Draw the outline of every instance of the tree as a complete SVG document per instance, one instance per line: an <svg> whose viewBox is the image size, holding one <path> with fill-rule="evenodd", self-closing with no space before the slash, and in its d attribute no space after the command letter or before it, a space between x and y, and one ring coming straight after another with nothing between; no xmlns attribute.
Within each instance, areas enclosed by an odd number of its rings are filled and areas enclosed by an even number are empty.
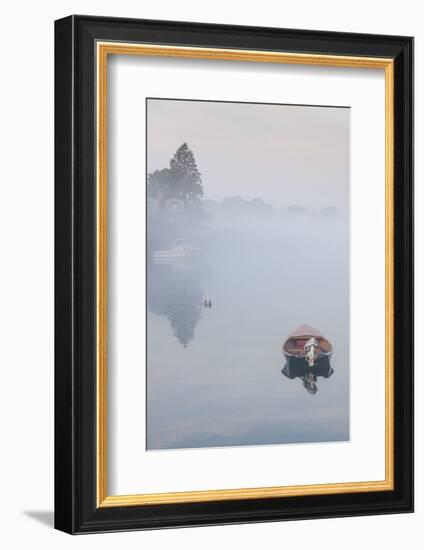
<svg viewBox="0 0 424 550"><path fill-rule="evenodd" d="M171 174L170 169L166 168L161 170L156 170L148 175L148 192L150 197L156 199L160 202L167 199L171 196Z"/></svg>
<svg viewBox="0 0 424 550"><path fill-rule="evenodd" d="M196 163L193 153L188 146L187 143L183 143L177 150L170 162L170 171L177 197L182 199L187 202L196 203L200 200L203 195L203 190L201 176Z"/></svg>
<svg viewBox="0 0 424 550"><path fill-rule="evenodd" d="M150 196L157 199L162 202L170 198L178 198L183 200L187 206L198 206L201 198L203 197L203 190L201 176L196 163L194 155L187 143L183 143L177 150L170 161L170 168L155 171L148 176L148 187Z"/></svg>

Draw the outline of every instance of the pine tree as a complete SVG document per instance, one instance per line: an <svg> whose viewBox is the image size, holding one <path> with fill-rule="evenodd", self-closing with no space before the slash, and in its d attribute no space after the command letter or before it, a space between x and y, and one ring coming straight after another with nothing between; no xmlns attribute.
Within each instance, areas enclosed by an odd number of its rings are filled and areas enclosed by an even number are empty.
<svg viewBox="0 0 424 550"><path fill-rule="evenodd" d="M194 155L187 143L183 143L177 150L170 162L170 173L175 197L183 199L186 203L197 204L203 196L203 190L201 176L196 163Z"/></svg>
<svg viewBox="0 0 424 550"><path fill-rule="evenodd" d="M199 206L200 201L203 196L203 191L201 175L198 169L194 155L187 143L183 143L177 150L170 161L170 167L159 170L156 170L148 175L148 190L149 196L163 202L171 198L178 198L184 201L187 207L193 208Z"/></svg>

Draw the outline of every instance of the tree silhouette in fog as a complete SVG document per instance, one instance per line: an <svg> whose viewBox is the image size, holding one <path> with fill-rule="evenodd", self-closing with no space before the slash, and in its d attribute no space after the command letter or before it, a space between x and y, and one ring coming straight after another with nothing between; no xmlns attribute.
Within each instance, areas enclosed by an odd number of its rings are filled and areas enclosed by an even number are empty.
<svg viewBox="0 0 424 550"><path fill-rule="evenodd" d="M164 168L160 170L156 170L148 175L148 193L150 197L158 200L160 204L164 204L167 199L181 199L187 207L194 207L199 206L203 193L201 174L198 169L194 155L187 143L183 143L177 150L170 161L169 168Z"/></svg>

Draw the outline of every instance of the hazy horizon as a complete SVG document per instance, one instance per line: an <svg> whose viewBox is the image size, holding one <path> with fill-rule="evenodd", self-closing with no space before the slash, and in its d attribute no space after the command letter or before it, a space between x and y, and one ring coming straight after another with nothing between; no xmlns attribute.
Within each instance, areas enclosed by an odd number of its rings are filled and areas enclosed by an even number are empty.
<svg viewBox="0 0 424 550"><path fill-rule="evenodd" d="M340 213L347 213L349 201L349 165L350 109L346 107L328 107L177 100L147 99L147 138L149 145L147 153L147 173L170 166L169 161L179 146L185 141L194 153L202 178L205 199L219 201L226 197L237 196L247 200L258 197L280 210L296 204L316 211L333 205Z"/></svg>

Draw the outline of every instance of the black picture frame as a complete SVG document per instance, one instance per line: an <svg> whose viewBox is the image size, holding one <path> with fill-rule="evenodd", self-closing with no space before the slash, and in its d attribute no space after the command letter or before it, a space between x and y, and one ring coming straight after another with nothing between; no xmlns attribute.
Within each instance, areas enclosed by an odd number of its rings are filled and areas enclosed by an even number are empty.
<svg viewBox="0 0 424 550"><path fill-rule="evenodd" d="M413 510L413 39L409 37L173 22L73 15L55 22L55 528L72 534L141 529L256 522L409 512ZM96 160L95 43L100 40L232 49L295 52L327 55L389 58L394 60L394 333L394 490L369 492L135 506L97 507L96 490Z"/></svg>

